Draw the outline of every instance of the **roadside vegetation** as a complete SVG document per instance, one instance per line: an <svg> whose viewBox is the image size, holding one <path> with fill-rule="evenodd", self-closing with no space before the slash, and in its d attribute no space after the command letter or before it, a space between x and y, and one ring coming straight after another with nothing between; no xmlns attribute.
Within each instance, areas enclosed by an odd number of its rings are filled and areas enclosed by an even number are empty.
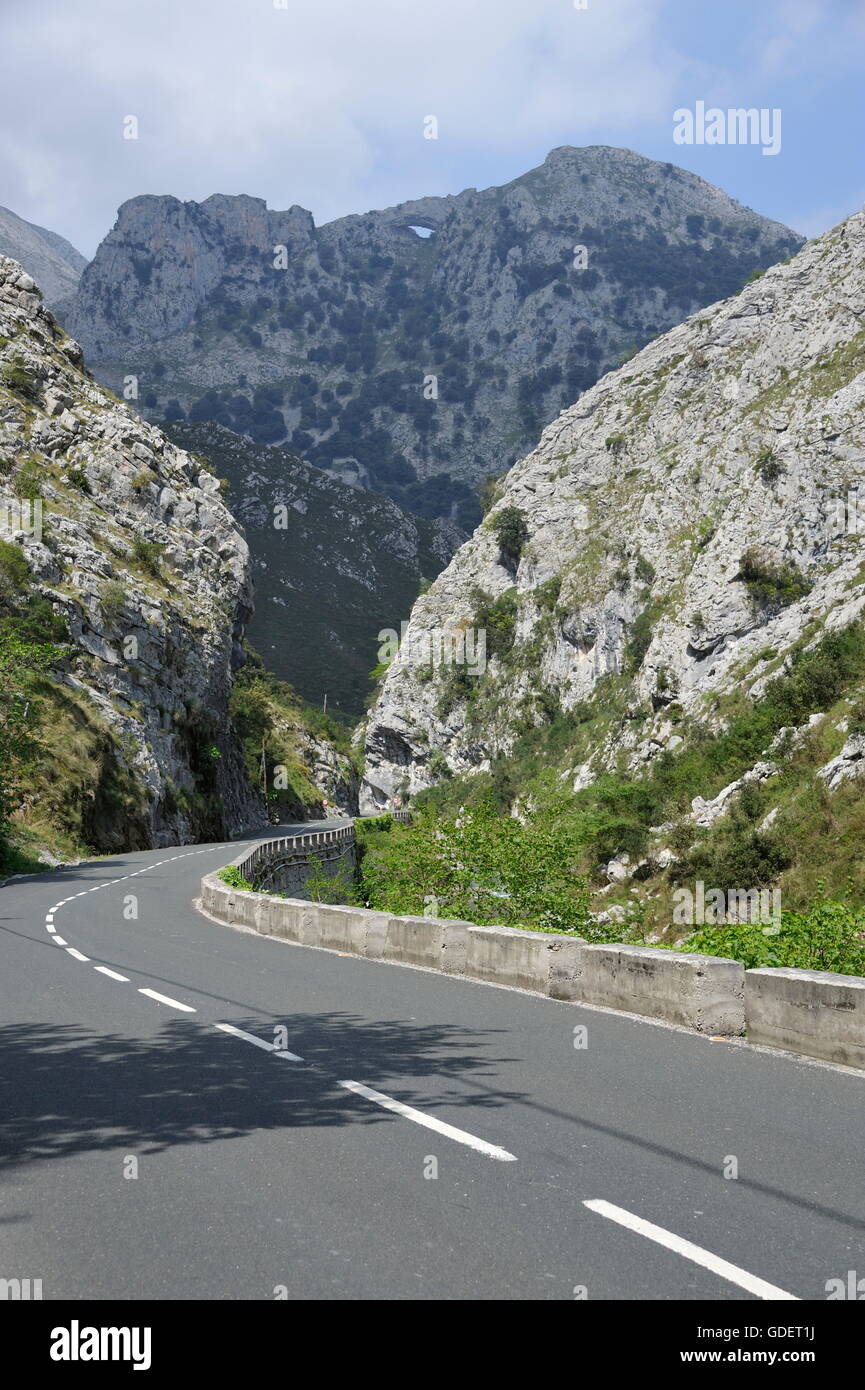
<svg viewBox="0 0 865 1390"><path fill-rule="evenodd" d="M422 912L425 896L437 898L439 914L546 930L572 930L593 940L651 940L656 944L736 957L747 964L790 965L850 973L865 973L865 869L861 857L865 807L856 779L831 790L816 771L838 753L848 733L865 730L865 629L859 622L792 653L758 700L732 695L710 710L715 727L689 720L673 703L667 708L683 743L659 755L642 776L611 770L577 793L567 793L569 773L635 712L627 707L627 681L610 679L593 699L566 713L552 701L548 710L532 711L510 752L493 760L491 770L472 778L449 777L415 799L415 825L363 830L362 885L368 905L406 913ZM780 888L784 907L779 924L709 924L693 932L671 926L673 890L698 879L725 892L733 889ZM545 874L544 845L555 843L559 878L544 880L543 906L519 883L513 892L492 846L497 837L512 846L527 874ZM767 757L777 770L743 785L722 817L703 829L690 817L693 798L711 799ZM622 882L609 881L607 863L628 856L628 871ZM511 895L496 900L496 885Z"/></svg>
<svg viewBox="0 0 865 1390"><path fill-rule="evenodd" d="M276 821L308 817L323 813L322 792L311 781L311 769L304 755L305 736L329 742L344 761L347 771L353 767L349 728L319 710L305 706L292 687L271 674L255 651L246 646L247 661L237 674L229 703L230 717L242 744L247 772L253 784L265 790L271 818Z"/></svg>

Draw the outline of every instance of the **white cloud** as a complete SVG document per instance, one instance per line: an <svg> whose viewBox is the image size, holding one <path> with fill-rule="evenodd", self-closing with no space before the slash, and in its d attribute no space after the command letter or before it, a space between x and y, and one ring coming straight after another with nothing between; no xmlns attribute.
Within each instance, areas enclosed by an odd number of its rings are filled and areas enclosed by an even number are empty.
<svg viewBox="0 0 865 1390"><path fill-rule="evenodd" d="M610 142L647 118L666 119L686 61L658 34L662 0L602 0L579 12L566 0L289 0L288 10L266 0L80 0L71 8L67 0L5 0L0 202L75 239L90 253L124 199L146 191L199 199L215 191L255 193L277 208L297 202L312 208L317 221L424 193L456 191L471 157L507 157L515 175L559 143ZM139 116L140 140L124 142L120 123L127 114ZM422 140L422 119L436 114L441 126L439 142Z"/></svg>

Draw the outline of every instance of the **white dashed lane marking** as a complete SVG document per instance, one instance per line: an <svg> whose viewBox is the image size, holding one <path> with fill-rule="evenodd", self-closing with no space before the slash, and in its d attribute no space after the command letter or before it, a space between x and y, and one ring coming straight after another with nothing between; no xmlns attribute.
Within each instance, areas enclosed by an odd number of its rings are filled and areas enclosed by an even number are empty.
<svg viewBox="0 0 865 1390"><path fill-rule="evenodd" d="M346 1080L338 1082L339 1086L402 1117L451 1139L489 1157L503 1161L516 1161L515 1155L472 1134L439 1120L358 1082ZM214 852L228 847L218 845L147 865L120 878L89 887L55 904L46 915L45 924L52 940L79 961L86 962L90 959L57 935L53 922L53 915L67 903L103 888L121 883L164 865L186 857ZM231 1024L219 1023L213 1025L216 1029L290 1062L303 1063L302 1057ZM138 988L137 992L159 1004L187 1013L197 1013L194 1007L148 988ZM106 966L96 964L94 970L117 982L130 983L129 978Z"/></svg>
<svg viewBox="0 0 865 1390"><path fill-rule="evenodd" d="M273 1053L293 1062L302 1062L303 1058L282 1048L278 1047L274 1044L249 1033L232 1025L224 1023L218 1023L214 1026L219 1030L248 1042L261 1049Z"/></svg>
<svg viewBox="0 0 865 1390"><path fill-rule="evenodd" d="M490 1157L502 1161L517 1161L515 1155L500 1147L489 1143L465 1131L450 1125L400 1102L360 1083L348 1080L337 1083L342 1087L393 1112L422 1126L428 1128Z"/></svg>
<svg viewBox="0 0 865 1390"><path fill-rule="evenodd" d="M76 948L69 946L65 939L59 936L54 925L54 914L67 904L96 891L124 882L165 864L196 855L216 852L229 846L218 845L213 847L178 855L166 860L147 865L129 874L88 887L59 901L48 910L44 919L46 929L54 943L66 949L68 954L78 961L90 963L90 959ZM178 1010L192 1013L197 1012L193 1007L149 989L139 989L139 993ZM118 982L129 983L129 978L103 965L93 965L94 970Z"/></svg>
<svg viewBox="0 0 865 1390"><path fill-rule="evenodd" d="M582 1203L590 1210L674 1252L747 1291L757 1298L769 1301L800 1301L797 1296L781 1289L742 1269L689 1241L645 1220L622 1208L603 1200L589 1200Z"/></svg>
<svg viewBox="0 0 865 1390"><path fill-rule="evenodd" d="M158 1002L182 1011L192 1013L196 1012L195 1008L182 1002L173 999L149 988L140 988L138 992Z"/></svg>

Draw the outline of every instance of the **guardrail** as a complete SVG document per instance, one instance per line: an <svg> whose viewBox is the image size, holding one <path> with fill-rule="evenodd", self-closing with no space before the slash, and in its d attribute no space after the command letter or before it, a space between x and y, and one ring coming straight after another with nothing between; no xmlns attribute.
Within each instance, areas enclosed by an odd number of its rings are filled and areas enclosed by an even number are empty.
<svg viewBox="0 0 865 1390"><path fill-rule="evenodd" d="M459 920L405 916L233 889L212 872L202 879L200 907L214 919L303 945L321 947L383 961L400 962L449 974L532 991L558 1000L593 1005L675 1023L705 1034L740 1036L764 1045L865 1069L865 978L788 968L746 970L741 963L727 958L620 944L590 944L579 937L496 926L486 927ZM305 853L355 839L352 825L258 843L233 862L250 882L259 866L291 844Z"/></svg>
<svg viewBox="0 0 865 1390"><path fill-rule="evenodd" d="M348 860L353 872L356 862L355 852L356 840L353 820L346 825L317 831L300 832L284 837L258 842L232 862L257 891L269 888L279 891L285 888L302 888L312 872L312 859L325 870L335 864L341 866Z"/></svg>

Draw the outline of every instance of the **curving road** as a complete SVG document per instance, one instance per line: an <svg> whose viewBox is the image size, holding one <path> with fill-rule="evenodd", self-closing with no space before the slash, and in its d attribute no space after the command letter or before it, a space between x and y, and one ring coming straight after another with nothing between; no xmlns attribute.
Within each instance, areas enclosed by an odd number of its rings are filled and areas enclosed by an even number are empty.
<svg viewBox="0 0 865 1390"><path fill-rule="evenodd" d="M473 982L264 939L208 921L194 907L202 874L235 857L236 845L131 853L8 884L0 898L0 1278L42 1279L44 1298L155 1299L617 1299L636 1300L825 1299L826 1281L865 1269L865 1198L862 1181L865 1076L637 1020Z"/></svg>

